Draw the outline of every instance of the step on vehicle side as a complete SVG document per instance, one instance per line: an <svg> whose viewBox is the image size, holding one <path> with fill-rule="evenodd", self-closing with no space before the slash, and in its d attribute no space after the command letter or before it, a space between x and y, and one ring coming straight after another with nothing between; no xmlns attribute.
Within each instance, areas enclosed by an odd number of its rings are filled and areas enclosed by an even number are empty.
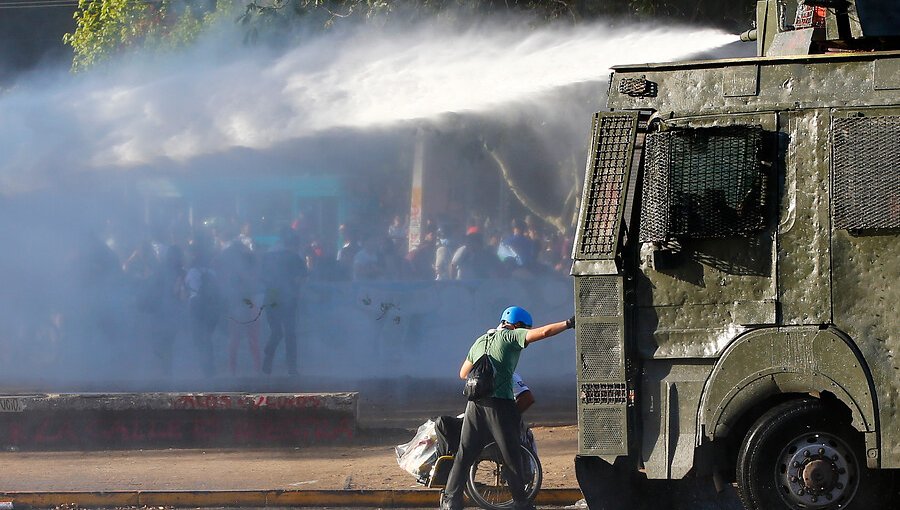
<svg viewBox="0 0 900 510"><path fill-rule="evenodd" d="M575 470L590 508L639 508L626 489L634 479L709 479L721 488L735 482L740 500L748 510L888 508L894 470L900 468L900 157L900 2L889 0L758 1L756 27L741 36L757 43L758 58L615 67L611 78L607 111L595 114L582 204L573 252L574 296L577 320L579 451Z"/></svg>

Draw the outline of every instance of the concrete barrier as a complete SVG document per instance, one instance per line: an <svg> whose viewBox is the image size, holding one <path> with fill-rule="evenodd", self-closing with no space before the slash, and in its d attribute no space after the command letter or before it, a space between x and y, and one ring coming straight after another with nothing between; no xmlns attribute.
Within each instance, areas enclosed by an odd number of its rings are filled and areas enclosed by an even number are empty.
<svg viewBox="0 0 900 510"><path fill-rule="evenodd" d="M0 395L0 447L10 449L70 450L99 448L180 447L282 446L349 441L355 437L358 417L358 394L354 392L340 393L163 393Z"/></svg>

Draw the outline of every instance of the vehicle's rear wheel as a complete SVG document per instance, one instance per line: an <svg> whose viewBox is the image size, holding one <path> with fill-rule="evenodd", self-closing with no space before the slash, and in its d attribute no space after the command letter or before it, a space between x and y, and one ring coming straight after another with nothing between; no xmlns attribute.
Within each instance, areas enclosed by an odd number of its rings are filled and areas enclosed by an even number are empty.
<svg viewBox="0 0 900 510"><path fill-rule="evenodd" d="M744 439L737 461L737 476L738 492L747 510L813 510L878 508L878 474L866 469L862 436L836 414L832 412L818 399L804 399L784 403L770 410L757 420Z"/></svg>

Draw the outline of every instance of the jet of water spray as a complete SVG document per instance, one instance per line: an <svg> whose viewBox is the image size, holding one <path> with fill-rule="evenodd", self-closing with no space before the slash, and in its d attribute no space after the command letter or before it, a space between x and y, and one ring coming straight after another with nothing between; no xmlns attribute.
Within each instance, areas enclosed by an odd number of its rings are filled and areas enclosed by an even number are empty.
<svg viewBox="0 0 900 510"><path fill-rule="evenodd" d="M0 181L7 193L62 173L103 168L119 168L166 159L182 161L239 147L264 149L278 143L341 127L362 128L387 125L401 120L429 118L448 112L482 112L575 83L604 80L613 64L672 60L734 41L735 36L712 29L666 28L643 25L612 28L604 25L531 29L485 24L461 33L424 25L390 33L362 26L345 32L322 35L278 54L257 49L237 48L226 56L211 42L152 65L125 63L106 72L74 77L61 73L36 85L24 85L0 98Z"/></svg>

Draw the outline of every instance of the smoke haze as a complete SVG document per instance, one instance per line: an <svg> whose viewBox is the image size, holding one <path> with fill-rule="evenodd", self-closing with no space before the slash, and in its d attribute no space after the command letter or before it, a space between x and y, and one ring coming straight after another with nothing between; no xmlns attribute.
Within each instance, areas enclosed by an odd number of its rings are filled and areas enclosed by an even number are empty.
<svg viewBox="0 0 900 510"><path fill-rule="evenodd" d="M162 259L160 246L188 239L171 231L173 224L195 232L206 217L199 211L238 207L241 220L270 221L268 190L280 190L293 175L340 176L349 192L339 205L314 197L321 236L337 249L336 223L374 211L408 212L415 139L426 131L426 167L449 173L469 169L469 189L502 189L495 165L483 153L485 146L505 147L509 162L543 192L550 206L567 198L580 177L591 112L602 109L610 65L673 60L734 42L736 36L705 28L597 25L533 30L507 23L484 22L461 32L439 24L424 24L393 32L362 26L312 37L285 51L243 47L235 33L215 33L183 53L144 60L138 54L103 70L74 76L61 69L25 77L0 97L0 235L8 244L0 258L0 272L5 288L0 304L0 383L40 389L68 388L117 389L122 381L139 381L128 388L166 389L172 377L197 378L197 356L183 328L178 335L173 375L161 375L154 367L153 329L135 309L139 286L120 274L123 261L140 248ZM569 283L557 274L504 288L452 285L436 291L434 282L403 286L346 284L338 291L322 283L310 291L317 303L301 313L300 323L318 321L300 341L307 372L327 374L338 358L356 377L391 378L405 362L411 376L452 378L471 338L494 324L500 309L514 301L532 309L538 323L567 318L572 308ZM546 347L542 359L522 362L557 368L564 378L574 373L572 341ZM438 308L441 324L454 324L437 335L425 328ZM386 190L372 203L361 203L360 193L378 185ZM547 175L563 161L571 161L572 176ZM296 184L295 200L313 186L311 178ZM178 212L165 201L176 196L187 205ZM259 234L276 232L278 225L260 223ZM221 340L217 363L225 367L225 341ZM373 335L362 350L350 341ZM467 208L450 202L443 208L450 213ZM378 322L393 305L392 323ZM342 349L331 348L333 336L346 343ZM332 181L317 180L318 192ZM239 370L252 373L247 360ZM341 321L352 324L335 333Z"/></svg>

